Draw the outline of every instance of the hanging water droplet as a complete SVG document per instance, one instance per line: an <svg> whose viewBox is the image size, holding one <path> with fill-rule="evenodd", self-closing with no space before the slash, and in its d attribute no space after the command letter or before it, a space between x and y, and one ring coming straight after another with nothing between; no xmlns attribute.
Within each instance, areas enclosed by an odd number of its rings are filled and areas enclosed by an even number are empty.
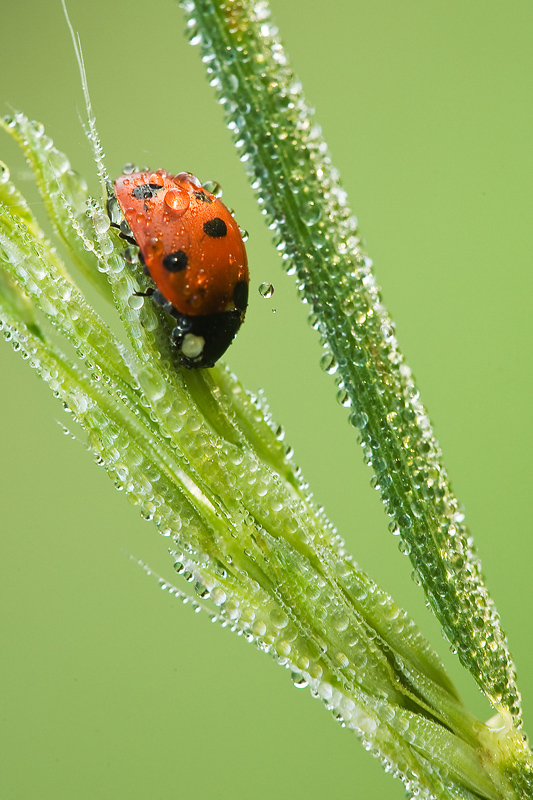
<svg viewBox="0 0 533 800"><path fill-rule="evenodd" d="M392 521L389 525L389 530L393 535L398 536L400 533L400 529L398 524L396 521Z"/></svg>
<svg viewBox="0 0 533 800"><path fill-rule="evenodd" d="M337 392L336 399L339 404L345 407L350 407L352 402L349 394L346 389L342 388Z"/></svg>
<svg viewBox="0 0 533 800"><path fill-rule="evenodd" d="M197 595L202 598L205 598L209 593L208 589L200 582L198 580L195 584L194 589Z"/></svg>
<svg viewBox="0 0 533 800"><path fill-rule="evenodd" d="M294 686L299 689L301 688L305 688L308 686L308 682L303 676L296 673L292 673L292 678Z"/></svg>
<svg viewBox="0 0 533 800"><path fill-rule="evenodd" d="M361 411L354 411L349 418L349 422L354 426L361 430L365 428L368 422L368 416L365 412Z"/></svg>
<svg viewBox="0 0 533 800"><path fill-rule="evenodd" d="M326 352L321 358L320 365L323 370L329 374L333 374L337 371L338 365L332 353Z"/></svg>
<svg viewBox="0 0 533 800"><path fill-rule="evenodd" d="M215 605L219 606L226 602L227 596L225 591L219 587L215 587L211 592L211 598Z"/></svg>
<svg viewBox="0 0 533 800"><path fill-rule="evenodd" d="M398 548L400 552L404 555L409 555L411 551L411 546L408 542L404 540L400 540L398 544Z"/></svg>
<svg viewBox="0 0 533 800"><path fill-rule="evenodd" d="M264 282L259 285L259 292L263 298L268 299L272 297L274 293L274 287L271 283Z"/></svg>
<svg viewBox="0 0 533 800"><path fill-rule="evenodd" d="M4 162L0 161L0 186L8 182L10 178L10 172L8 167Z"/></svg>

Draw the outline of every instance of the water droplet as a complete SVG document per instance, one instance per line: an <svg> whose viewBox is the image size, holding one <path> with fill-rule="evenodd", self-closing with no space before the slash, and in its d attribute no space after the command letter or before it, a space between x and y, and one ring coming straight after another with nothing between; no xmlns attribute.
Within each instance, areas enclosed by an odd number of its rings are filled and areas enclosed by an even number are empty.
<svg viewBox="0 0 533 800"><path fill-rule="evenodd" d="M322 207L317 203L310 201L303 212L303 222L309 227L316 224L321 218L322 214Z"/></svg>
<svg viewBox="0 0 533 800"><path fill-rule="evenodd" d="M422 584L422 579L420 574L416 569L412 571L411 576L414 582L417 586L421 586Z"/></svg>
<svg viewBox="0 0 533 800"><path fill-rule="evenodd" d="M50 152L48 156L48 160L50 165L58 176L63 175L70 169L70 164L69 160L66 155L57 150L54 147Z"/></svg>
<svg viewBox="0 0 533 800"><path fill-rule="evenodd" d="M305 688L308 686L308 682L303 676L293 672L292 677L293 683L296 688Z"/></svg>
<svg viewBox="0 0 533 800"><path fill-rule="evenodd" d="M349 667L348 666L350 662L347 656L343 652L339 652L335 654L335 660L340 667L343 668Z"/></svg>
<svg viewBox="0 0 533 800"><path fill-rule="evenodd" d="M269 283L264 282L259 285L259 292L263 298L268 299L272 297L274 293L274 286Z"/></svg>
<svg viewBox="0 0 533 800"><path fill-rule="evenodd" d="M198 188L202 188L201 184L199 180L196 176L191 173L185 172L181 172L176 175L175 179L178 183L183 182L187 182Z"/></svg>
<svg viewBox="0 0 533 800"><path fill-rule="evenodd" d="M197 581L195 584L194 590L199 597L204 598L208 596L209 592L207 588L201 583Z"/></svg>
<svg viewBox="0 0 533 800"><path fill-rule="evenodd" d="M97 236L101 236L109 230L110 226L110 219L108 215L99 209L99 210L93 213L92 218L93 223Z"/></svg>
<svg viewBox="0 0 533 800"><path fill-rule="evenodd" d="M135 246L129 245L131 246L126 247L123 252L123 256L126 261L131 264L134 265L139 263L139 248Z"/></svg>
<svg viewBox="0 0 533 800"><path fill-rule="evenodd" d="M267 625L262 621L258 620L253 623L252 629L253 633L257 636L263 637L267 630Z"/></svg>
<svg viewBox="0 0 533 800"><path fill-rule="evenodd" d="M366 413L362 411L354 411L349 418L349 422L354 426L361 430L365 428L368 422L368 417Z"/></svg>
<svg viewBox="0 0 533 800"><path fill-rule="evenodd" d="M222 188L218 182L210 180L203 182L203 188L208 192L216 197L220 199L223 194Z"/></svg>
<svg viewBox="0 0 533 800"><path fill-rule="evenodd" d="M392 521L389 525L389 529L392 534L396 536L400 535L400 529L398 524L396 521Z"/></svg>
<svg viewBox="0 0 533 800"><path fill-rule="evenodd" d="M333 354L327 352L321 357L320 364L321 368L329 374L333 374L337 371L338 365Z"/></svg>
<svg viewBox="0 0 533 800"><path fill-rule="evenodd" d="M275 609L270 612L270 619L273 624L276 628L281 629L288 625L289 620L285 612L280 609Z"/></svg>
<svg viewBox="0 0 533 800"><path fill-rule="evenodd" d="M139 310L144 304L144 296L135 294L128 297L128 304L132 309Z"/></svg>
<svg viewBox="0 0 533 800"><path fill-rule="evenodd" d="M8 167L4 162L0 161L0 186L8 182L10 178L10 172Z"/></svg>
<svg viewBox="0 0 533 800"><path fill-rule="evenodd" d="M401 528L404 528L409 529L412 525L412 521L411 517L407 514L401 514L398 518L398 522Z"/></svg>
<svg viewBox="0 0 533 800"><path fill-rule="evenodd" d="M171 210L173 211L176 216L181 216L188 210L190 203L190 193L179 187L169 189L165 194L164 199L165 205Z"/></svg>
<svg viewBox="0 0 533 800"><path fill-rule="evenodd" d="M345 407L350 407L352 402L349 393L343 388L338 391L336 396L337 402L341 405Z"/></svg>

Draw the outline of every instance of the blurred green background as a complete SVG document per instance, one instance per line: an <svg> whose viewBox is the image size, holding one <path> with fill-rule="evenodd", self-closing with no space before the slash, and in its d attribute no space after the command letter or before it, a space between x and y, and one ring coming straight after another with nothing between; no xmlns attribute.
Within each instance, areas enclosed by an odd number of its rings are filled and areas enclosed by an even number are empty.
<svg viewBox="0 0 533 800"><path fill-rule="evenodd" d="M530 469L531 433L527 411L531 404L531 38L533 10L530 2L329 0L326 7L301 0L272 0L274 15L348 189L404 350L433 421L456 492L463 503L516 659L530 733L533 725L533 641L526 621L531 604ZM80 444L63 435L55 420L69 424L58 404L23 361L4 344L0 347L1 411L0 522L1 529L0 794L7 800L208 797L224 800L281 797L318 800L331 796L401 798L404 790L305 692L294 691L288 674L254 649L163 594L123 553L128 550L173 580L166 542L130 507ZM484 720L491 713L474 684L454 660L410 575L410 563L399 553L342 408L335 403L335 385L318 367L320 348L266 232L195 50L184 43L182 13L174 2L69 0L72 21L81 36L92 99L112 176L129 160L220 181L241 225L247 228L253 294L245 326L226 358L249 389L264 388L275 418L282 423L318 502L323 503L361 565L411 612L444 658L470 708ZM17 107L38 120L84 175L93 176L92 161L79 119L84 113L77 66L59 0L3 5L0 92L3 113ZM0 152L21 189L40 206L27 169L7 136L1 135ZM256 289L263 280L276 286L273 298L264 300Z"/></svg>

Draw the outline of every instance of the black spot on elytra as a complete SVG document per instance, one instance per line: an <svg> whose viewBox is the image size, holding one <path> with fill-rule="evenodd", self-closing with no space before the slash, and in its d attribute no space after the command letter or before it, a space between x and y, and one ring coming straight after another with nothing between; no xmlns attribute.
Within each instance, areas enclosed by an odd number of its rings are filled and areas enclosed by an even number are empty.
<svg viewBox="0 0 533 800"><path fill-rule="evenodd" d="M220 218L216 217L209 220L204 223L203 227L204 233L213 238L220 238L226 236L227 232L227 224Z"/></svg>
<svg viewBox="0 0 533 800"><path fill-rule="evenodd" d="M243 311L246 309L248 302L248 296L249 290L247 281L239 281L235 286L233 294L233 299L236 307L239 311Z"/></svg>
<svg viewBox="0 0 533 800"><path fill-rule="evenodd" d="M202 191L198 190L199 191L194 191L194 197L204 202L209 204L213 202L209 196L207 195Z"/></svg>
<svg viewBox="0 0 533 800"><path fill-rule="evenodd" d="M132 195L134 198L144 200L153 198L160 191L165 187L158 184L150 183L146 183L135 187L132 191Z"/></svg>
<svg viewBox="0 0 533 800"><path fill-rule="evenodd" d="M163 259L163 266L168 271L174 273L184 270L187 266L188 258L187 254L182 250L178 250L178 251L168 254Z"/></svg>

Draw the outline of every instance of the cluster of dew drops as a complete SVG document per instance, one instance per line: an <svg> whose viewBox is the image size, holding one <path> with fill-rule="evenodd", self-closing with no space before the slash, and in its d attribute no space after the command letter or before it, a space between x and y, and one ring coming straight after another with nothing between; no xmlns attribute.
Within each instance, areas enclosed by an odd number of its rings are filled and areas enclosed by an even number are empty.
<svg viewBox="0 0 533 800"><path fill-rule="evenodd" d="M200 45L210 81L224 107L240 157L250 175L262 213L267 217L274 240L288 272L297 275L298 289L303 299L311 304L310 324L319 332L324 348L322 368L337 378L339 403L351 409L349 421L358 431L366 462L374 469L373 487L380 491L387 512L393 519L389 527L393 535L401 535L400 551L413 559L413 579L430 587L430 602L439 608L440 598L450 598L455 610L444 622L445 631L465 662L471 663L496 700L508 694L515 713L519 713L515 694L513 667L496 611L482 582L478 561L464 523L464 514L449 486L447 475L440 462L441 453L411 374L399 350L394 328L383 304L372 270L372 261L362 253L357 226L328 155L321 131L304 99L301 85L291 72L275 26L270 22L267 3L260 2L253 5L253 24L258 25L264 46L263 53L247 52L245 38L222 62L213 50L209 34L196 20L193 0L184 0L182 6L189 17L187 25L191 44ZM325 324L328 315L341 345L347 331L358 343L350 358L353 370L371 365L368 343L362 337L370 335L378 377L376 385L389 410L380 438L371 433L370 406L357 403L357 395L369 389L362 383L347 386L338 356L333 354ZM255 80L269 80L268 58L277 80L270 85L277 101L270 114L246 101L248 77L239 78L239 65L255 59ZM320 257L336 277L336 288L345 319L332 318L333 310L321 304L320 295L313 287L309 261ZM309 232L309 248L291 238L291 230L275 199L288 190L306 201L297 207L302 221ZM406 492L398 490L398 479L383 453L383 445L401 443L401 449L411 461L412 487ZM290 129L284 126L284 113L290 116L296 132L289 174L281 160L275 139L291 137ZM425 548L427 511L435 509L442 563ZM333 219L341 235L334 248L329 232ZM263 131L261 149L250 134L255 125ZM317 185L305 185L314 170ZM386 378L379 387L379 369ZM457 631L463 630L465 636L456 638ZM231 16L231 3L226 10Z"/></svg>

